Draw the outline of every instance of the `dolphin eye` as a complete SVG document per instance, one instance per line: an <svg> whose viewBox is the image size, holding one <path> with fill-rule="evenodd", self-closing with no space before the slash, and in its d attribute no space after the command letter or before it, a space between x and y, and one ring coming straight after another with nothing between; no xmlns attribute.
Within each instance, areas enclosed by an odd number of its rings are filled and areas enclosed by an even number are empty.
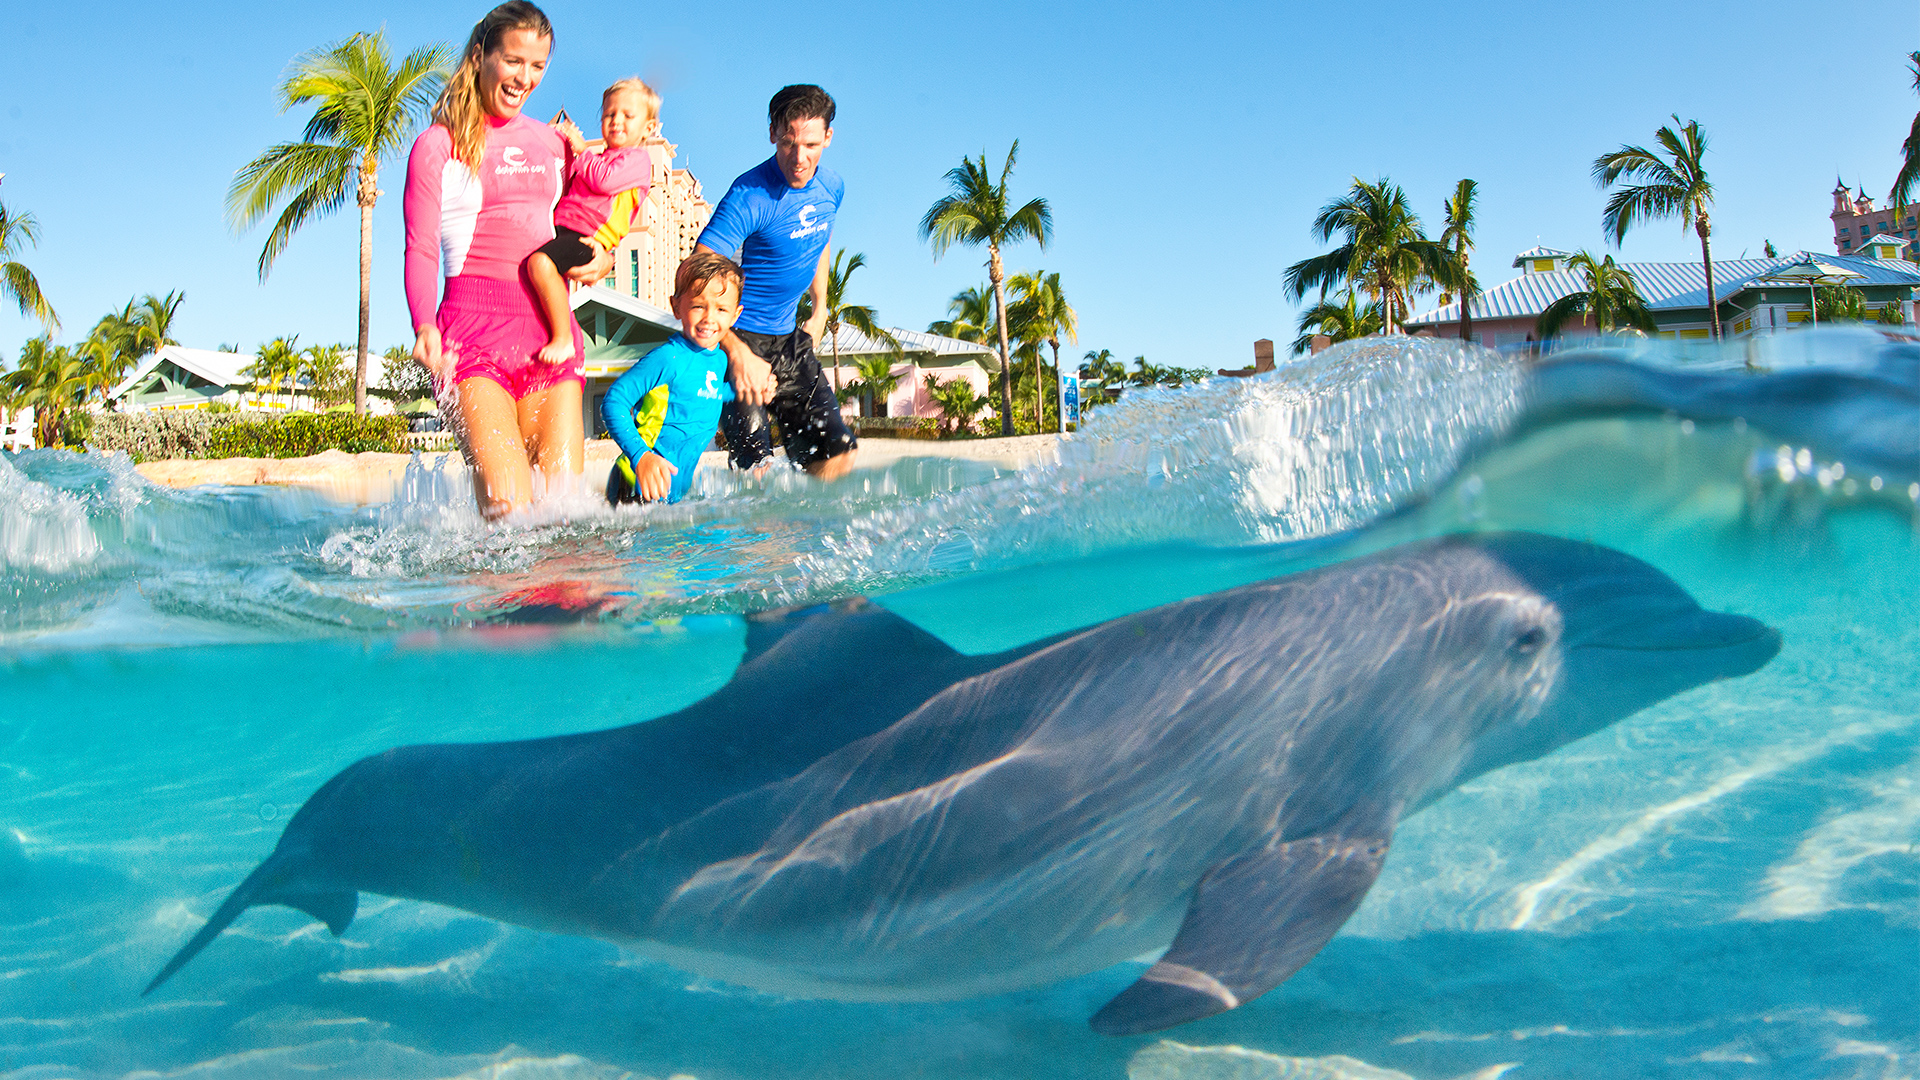
<svg viewBox="0 0 1920 1080"><path fill-rule="evenodd" d="M1510 647L1513 652L1520 655L1531 655L1537 652L1542 647L1546 640L1547 634L1544 628L1537 626L1528 628L1517 635Z"/></svg>

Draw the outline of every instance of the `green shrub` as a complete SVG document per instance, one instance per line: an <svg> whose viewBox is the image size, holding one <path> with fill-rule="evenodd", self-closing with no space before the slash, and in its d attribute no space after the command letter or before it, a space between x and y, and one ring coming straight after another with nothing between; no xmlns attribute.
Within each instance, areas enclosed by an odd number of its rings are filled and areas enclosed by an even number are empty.
<svg viewBox="0 0 1920 1080"><path fill-rule="evenodd" d="M856 417L848 419L856 435L889 438L934 439L939 437L939 420L931 417Z"/></svg>
<svg viewBox="0 0 1920 1080"><path fill-rule="evenodd" d="M209 457L291 458L309 456L332 448L349 453L403 451L408 425L404 416L364 417L332 413L319 414L297 413L264 419L240 419L214 428L206 451Z"/></svg>
<svg viewBox="0 0 1920 1080"><path fill-rule="evenodd" d="M186 458L263 457L282 458L308 456L331 448L349 452L404 452L407 420L397 416L359 418L351 415L298 413L268 417L257 413L210 412L194 410L151 411L97 416L88 445L98 451L125 451L135 462Z"/></svg>
<svg viewBox="0 0 1920 1080"><path fill-rule="evenodd" d="M106 413L97 417L88 445L95 451L124 451L136 462L171 459L207 457L208 440L215 425L239 419L232 413L215 415L199 411L179 410L155 411L132 413Z"/></svg>

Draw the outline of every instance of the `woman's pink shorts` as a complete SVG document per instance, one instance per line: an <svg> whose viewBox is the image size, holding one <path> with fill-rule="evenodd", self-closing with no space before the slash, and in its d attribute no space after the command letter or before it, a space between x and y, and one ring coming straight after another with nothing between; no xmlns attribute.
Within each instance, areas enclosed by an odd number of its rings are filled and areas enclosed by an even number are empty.
<svg viewBox="0 0 1920 1080"><path fill-rule="evenodd" d="M571 362L555 365L540 362L536 354L550 340L547 327L530 290L521 281L506 281L470 275L446 278L445 292L436 316L444 347L455 353L454 385L476 376L497 383L516 400L571 379L583 384L584 335L577 322L570 320L575 349Z"/></svg>

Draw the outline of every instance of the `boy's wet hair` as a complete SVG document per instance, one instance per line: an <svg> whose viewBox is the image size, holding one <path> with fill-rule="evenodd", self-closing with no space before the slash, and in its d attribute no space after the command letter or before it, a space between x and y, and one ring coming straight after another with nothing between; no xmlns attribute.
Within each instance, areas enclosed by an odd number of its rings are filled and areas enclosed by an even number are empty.
<svg viewBox="0 0 1920 1080"><path fill-rule="evenodd" d="M697 251L679 264L675 279L675 297L694 297L702 294L714 278L724 278L732 283L737 297L743 285L744 275L740 267L728 257L708 251Z"/></svg>
<svg viewBox="0 0 1920 1080"><path fill-rule="evenodd" d="M785 132L792 122L816 118L822 119L824 127L831 128L836 114L835 101L825 90L815 84L798 84L785 87L775 94L769 104L769 125L777 132Z"/></svg>

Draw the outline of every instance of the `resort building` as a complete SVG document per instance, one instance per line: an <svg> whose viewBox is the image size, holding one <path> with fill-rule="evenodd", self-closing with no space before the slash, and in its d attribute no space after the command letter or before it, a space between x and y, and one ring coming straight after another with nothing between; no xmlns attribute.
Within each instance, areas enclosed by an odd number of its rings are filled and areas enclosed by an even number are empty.
<svg viewBox="0 0 1920 1080"><path fill-rule="evenodd" d="M201 409L216 401L235 403L253 383L253 379L240 373L255 363L254 355L168 345L142 358L127 377L105 395L111 406L122 411ZM277 407L288 408L284 394Z"/></svg>
<svg viewBox="0 0 1920 1080"><path fill-rule="evenodd" d="M1472 330L1475 340L1496 347L1533 342L1537 318L1555 299L1587 289L1585 275L1567 268L1570 252L1537 246L1516 256L1512 265L1522 271L1521 276L1476 295L1472 302ZM1714 264L1715 291L1723 333L1730 337L1767 333L1808 322L1812 314L1807 286L1763 281L1770 274L1816 256L1802 251L1773 258L1717 260ZM1705 339L1711 335L1704 268L1699 261L1622 263L1633 276L1663 339ZM1896 304L1909 327L1915 323L1915 299L1920 293L1920 264L1884 255L1894 245L1868 243L1873 255L1818 255L1819 260L1860 276L1848 280L1848 286L1860 292L1869 312L1889 302ZM1445 337L1459 335L1460 305L1457 301L1406 320L1407 331ZM1573 323L1562 331L1568 337L1595 334L1595 327Z"/></svg>
<svg viewBox="0 0 1920 1080"><path fill-rule="evenodd" d="M680 324L668 309L599 285L574 291L572 298L573 311L586 337L585 427L591 438L604 436L599 404L614 381L642 357L677 332ZM900 345L892 373L901 380L876 411L895 417L940 416L938 405L927 395L923 380L930 373L939 381L966 378L983 397L988 391L988 372L1000 369L997 353L984 345L898 328L888 328ZM826 377L839 389L858 379L857 364L877 353L894 353L894 348L843 325L832 340L820 343L815 351ZM858 412L851 403L842 409L850 415Z"/></svg>
<svg viewBox="0 0 1920 1080"><path fill-rule="evenodd" d="M1874 200L1862 185L1857 195L1836 178L1831 216L1834 226L1834 250L1840 254L1863 254L1866 245L1888 238L1902 246L1898 257L1911 261L1920 261L1920 236L1920 221L1916 221L1914 206L1876 208Z"/></svg>

